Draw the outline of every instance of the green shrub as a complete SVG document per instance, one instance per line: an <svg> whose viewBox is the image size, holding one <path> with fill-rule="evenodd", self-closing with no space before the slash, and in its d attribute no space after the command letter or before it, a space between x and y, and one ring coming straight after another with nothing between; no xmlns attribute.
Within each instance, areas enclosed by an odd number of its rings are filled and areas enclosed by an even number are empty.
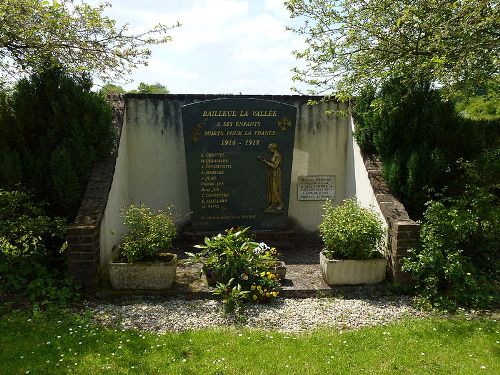
<svg viewBox="0 0 500 375"><path fill-rule="evenodd" d="M384 85L378 92L371 88L366 88L357 100L354 110L356 123L355 137L363 152L377 154L382 161L384 178L392 192L401 199L406 208L415 219L420 218L424 210L424 205L432 196L432 192L440 191L455 180L458 172L455 163L460 158L471 160L488 146L493 144L498 137L499 131L498 121L477 121L462 118L456 111L452 102L443 100L439 92L426 83L420 84L416 82L413 87L402 86L396 77Z"/></svg>
<svg viewBox="0 0 500 375"><path fill-rule="evenodd" d="M374 211L361 207L355 199L347 199L340 205L334 207L330 201L325 201L323 219L319 227L319 231L325 245L325 256L330 259L350 259L359 260L380 257L384 240L385 231L382 223Z"/></svg>
<svg viewBox="0 0 500 375"><path fill-rule="evenodd" d="M156 260L160 253L166 252L171 248L173 240L176 235L176 229L171 212L160 210L155 211L143 205L138 206L132 205L127 209L123 209L121 213L125 224L128 229L128 233L123 237L120 249L121 255L125 257L128 262L147 261Z"/></svg>
<svg viewBox="0 0 500 375"><path fill-rule="evenodd" d="M64 260L66 224L63 218L51 218L45 214L43 207L38 204L34 204L30 195L21 191L7 191L0 189L0 291L4 296L23 295L35 302L44 304L55 303L64 304L75 297L75 286L68 275L64 271Z"/></svg>
<svg viewBox="0 0 500 375"><path fill-rule="evenodd" d="M52 69L19 81L12 92L1 92L0 97L0 187L11 189L20 183L33 191L36 200L49 202L48 214L67 217L71 220L75 217L94 161L109 155L114 137L111 122L111 108L99 94L91 92L92 84L90 78L69 76L59 69Z"/></svg>
<svg viewBox="0 0 500 375"><path fill-rule="evenodd" d="M411 275L422 300L436 307L451 308L461 305L475 307L489 307L498 303L500 267L500 207L498 193L498 177L500 173L500 152L498 148L484 152L475 162L460 162L464 177L456 184L465 187L459 195L443 198L439 201L428 202L421 231L421 247L410 250L408 257L404 260L403 269Z"/></svg>

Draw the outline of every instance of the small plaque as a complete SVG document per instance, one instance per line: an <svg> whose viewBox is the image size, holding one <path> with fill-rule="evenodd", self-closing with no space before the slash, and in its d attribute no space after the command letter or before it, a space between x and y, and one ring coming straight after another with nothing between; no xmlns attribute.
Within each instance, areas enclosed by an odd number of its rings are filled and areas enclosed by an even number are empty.
<svg viewBox="0 0 500 375"><path fill-rule="evenodd" d="M331 199L333 200L335 196L335 176L331 175L325 175L321 176L298 176L298 200L310 200L314 201Z"/></svg>

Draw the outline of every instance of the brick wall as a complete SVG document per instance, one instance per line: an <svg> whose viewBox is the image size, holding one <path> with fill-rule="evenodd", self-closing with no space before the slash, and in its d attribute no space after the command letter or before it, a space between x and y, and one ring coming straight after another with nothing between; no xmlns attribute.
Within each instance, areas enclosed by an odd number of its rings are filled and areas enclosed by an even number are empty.
<svg viewBox="0 0 500 375"><path fill-rule="evenodd" d="M95 284L99 265L100 253L99 243L100 239L100 224L103 216L112 182L123 121L124 109L124 101L120 95L110 95L109 100L113 109L113 126L116 131L116 139L111 155L105 159L97 162L94 166L75 221L70 226L67 233L68 248L67 255L68 271L80 285L88 287Z"/></svg>
<svg viewBox="0 0 500 375"><path fill-rule="evenodd" d="M388 225L388 248L389 252L388 256L390 275L392 279L403 284L408 283L409 279L408 275L401 270L401 259L406 256L407 250L418 245L420 225L410 218L402 203L397 200L390 192L382 177L382 164L374 157L370 156L364 157L364 161L368 176L378 203L384 217Z"/></svg>

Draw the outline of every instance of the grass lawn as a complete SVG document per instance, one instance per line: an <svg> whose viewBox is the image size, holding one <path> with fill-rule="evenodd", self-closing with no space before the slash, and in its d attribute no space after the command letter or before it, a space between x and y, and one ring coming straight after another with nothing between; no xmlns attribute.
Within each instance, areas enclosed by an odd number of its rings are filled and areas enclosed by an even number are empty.
<svg viewBox="0 0 500 375"><path fill-rule="evenodd" d="M460 317L450 319L430 318L423 320L409 320L396 324L340 333L336 330L324 329L305 334L296 335L240 329L217 329L157 335L148 333L105 328L92 324L89 318L59 310L51 313L35 314L24 312L12 312L0 317L0 374L7 374L166 374L398 374L500 374L500 328L497 321L484 318L470 321Z"/></svg>

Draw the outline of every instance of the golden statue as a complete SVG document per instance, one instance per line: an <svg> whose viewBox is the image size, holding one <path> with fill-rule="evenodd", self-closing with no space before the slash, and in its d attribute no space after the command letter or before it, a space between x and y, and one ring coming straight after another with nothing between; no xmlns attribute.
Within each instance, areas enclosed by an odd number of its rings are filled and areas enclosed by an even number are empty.
<svg viewBox="0 0 500 375"><path fill-rule="evenodd" d="M265 163L268 169L267 190L267 202L269 206L265 209L263 211L267 213L281 213L283 209L281 182L281 166L282 158L280 154L276 143L270 143L267 149L274 154L273 155L270 160L265 159L262 155L257 158L264 163Z"/></svg>

